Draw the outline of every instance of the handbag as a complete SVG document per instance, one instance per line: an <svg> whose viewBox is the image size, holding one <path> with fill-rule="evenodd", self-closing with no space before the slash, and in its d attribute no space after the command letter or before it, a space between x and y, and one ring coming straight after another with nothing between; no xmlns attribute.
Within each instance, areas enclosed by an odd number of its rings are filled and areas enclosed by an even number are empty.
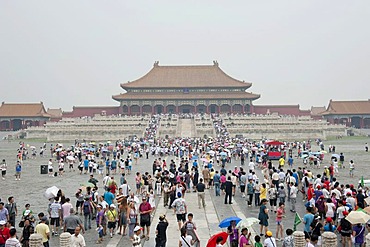
<svg viewBox="0 0 370 247"><path fill-rule="evenodd" d="M150 214L144 214L140 215L140 217L141 221L146 222L150 222Z"/></svg>

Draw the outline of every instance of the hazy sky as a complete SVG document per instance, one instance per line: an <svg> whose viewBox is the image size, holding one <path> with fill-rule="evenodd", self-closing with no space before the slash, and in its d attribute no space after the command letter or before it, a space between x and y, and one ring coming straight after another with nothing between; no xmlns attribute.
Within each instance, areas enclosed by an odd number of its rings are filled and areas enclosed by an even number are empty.
<svg viewBox="0 0 370 247"><path fill-rule="evenodd" d="M120 83L137 79L149 71L157 59L162 65L195 64L212 64L212 60L218 60L220 67L233 78L253 82L250 91L262 95L254 104L300 104L304 110L313 105L326 106L330 100L368 99L370 90L370 0L347 0L325 1L304 0L296 1L246 1L187 0L149 1L136 0L132 1L70 0L57 1L15 0L0 0L0 101L13 102L44 102L45 106L51 108L61 107L65 110L71 110L73 105L119 105L110 96L121 93Z"/></svg>

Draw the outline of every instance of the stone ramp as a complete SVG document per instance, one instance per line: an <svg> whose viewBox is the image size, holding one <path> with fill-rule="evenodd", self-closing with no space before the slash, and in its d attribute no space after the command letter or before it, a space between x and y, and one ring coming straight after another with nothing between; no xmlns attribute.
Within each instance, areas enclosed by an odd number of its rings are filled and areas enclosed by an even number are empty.
<svg viewBox="0 0 370 247"><path fill-rule="evenodd" d="M187 137L195 137L195 133L194 120L192 119L179 119L179 121L178 128L179 126L178 132L178 136Z"/></svg>
<svg viewBox="0 0 370 247"><path fill-rule="evenodd" d="M198 203L197 193L190 192L185 194L185 198L187 205L188 209L188 213L194 213L194 221L197 227L197 232L200 239L200 246L205 246L209 238L215 233L219 232L222 229L218 228L219 220L210 196L209 191L205 191L206 203L206 209L200 208L199 210ZM159 215L165 214L168 222L169 222L169 226L167 229L167 246L178 246L180 234L174 212L172 209L164 208L162 197L158 204L154 217L152 221L150 232L150 239L144 243L143 247L155 247L155 230L157 225L159 221Z"/></svg>

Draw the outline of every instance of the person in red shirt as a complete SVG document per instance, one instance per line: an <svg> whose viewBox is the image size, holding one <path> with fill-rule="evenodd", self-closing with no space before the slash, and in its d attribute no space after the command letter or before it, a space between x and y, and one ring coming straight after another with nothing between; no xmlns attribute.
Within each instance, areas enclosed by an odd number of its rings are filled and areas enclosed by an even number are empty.
<svg viewBox="0 0 370 247"><path fill-rule="evenodd" d="M10 238L10 232L9 228L5 227L6 223L5 221L0 221L0 247L4 247L5 245L6 240L9 238Z"/></svg>
<svg viewBox="0 0 370 247"><path fill-rule="evenodd" d="M307 199L309 202L312 198L314 194L314 192L313 185L311 184L309 184L309 187L307 191Z"/></svg>
<svg viewBox="0 0 370 247"><path fill-rule="evenodd" d="M140 225L143 229L143 236L141 237L145 237L145 227L146 229L146 240L149 240L149 234L151 222L151 216L152 208L149 202L148 201L146 196L145 195L142 199L142 202L139 207L140 217Z"/></svg>

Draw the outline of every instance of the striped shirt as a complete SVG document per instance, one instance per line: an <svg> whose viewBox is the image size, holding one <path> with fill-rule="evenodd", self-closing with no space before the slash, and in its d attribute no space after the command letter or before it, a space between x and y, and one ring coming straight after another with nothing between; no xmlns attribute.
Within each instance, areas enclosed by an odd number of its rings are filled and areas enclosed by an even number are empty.
<svg viewBox="0 0 370 247"><path fill-rule="evenodd" d="M15 238L10 238L6 240L5 247L21 247L21 245L19 241L19 240L14 237Z"/></svg>

